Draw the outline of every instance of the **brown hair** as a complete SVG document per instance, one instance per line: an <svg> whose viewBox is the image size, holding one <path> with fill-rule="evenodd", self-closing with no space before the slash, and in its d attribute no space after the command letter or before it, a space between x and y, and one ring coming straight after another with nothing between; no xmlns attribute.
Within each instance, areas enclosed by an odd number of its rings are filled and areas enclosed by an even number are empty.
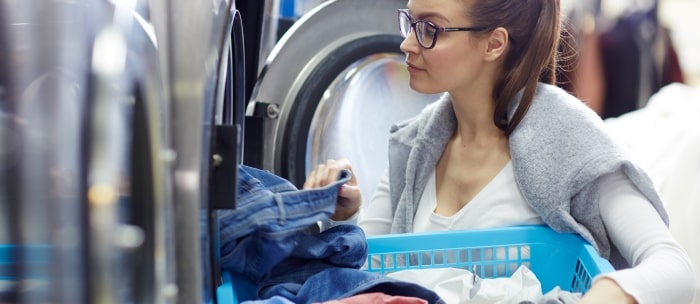
<svg viewBox="0 0 700 304"><path fill-rule="evenodd" d="M509 34L509 45L503 65L501 76L496 82L493 93L495 102L494 123L508 135L515 129L526 113L534 96L538 81L554 84L556 79L557 59L557 51L561 35L560 0L472 0L469 17L475 25L488 27L484 32L490 32L499 27L505 28ZM508 122L507 115L510 102L524 86L524 91L519 105L512 119Z"/></svg>

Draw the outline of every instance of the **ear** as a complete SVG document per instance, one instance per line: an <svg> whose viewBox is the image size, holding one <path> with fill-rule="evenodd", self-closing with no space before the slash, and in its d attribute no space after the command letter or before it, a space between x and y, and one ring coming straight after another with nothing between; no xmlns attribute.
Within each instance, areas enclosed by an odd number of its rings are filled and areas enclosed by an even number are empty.
<svg viewBox="0 0 700 304"><path fill-rule="evenodd" d="M507 30L503 27L499 27L492 31L488 39L487 47L485 55L485 60L490 61L495 61L502 57L506 50L508 43L508 38L509 34Z"/></svg>

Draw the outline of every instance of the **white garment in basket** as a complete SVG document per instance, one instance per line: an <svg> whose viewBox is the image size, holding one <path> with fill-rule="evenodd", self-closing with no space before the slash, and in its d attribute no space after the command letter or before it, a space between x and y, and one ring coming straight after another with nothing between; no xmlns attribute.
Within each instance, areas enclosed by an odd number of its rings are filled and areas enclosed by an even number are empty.
<svg viewBox="0 0 700 304"><path fill-rule="evenodd" d="M557 288L543 295L540 282L532 271L525 266L521 266L509 277L480 279L468 270L456 268L435 268L403 270L388 274L386 276L418 284L434 291L448 304L466 303L473 304L502 304L525 303L541 304L558 303L576 303L581 297L581 293L570 293Z"/></svg>

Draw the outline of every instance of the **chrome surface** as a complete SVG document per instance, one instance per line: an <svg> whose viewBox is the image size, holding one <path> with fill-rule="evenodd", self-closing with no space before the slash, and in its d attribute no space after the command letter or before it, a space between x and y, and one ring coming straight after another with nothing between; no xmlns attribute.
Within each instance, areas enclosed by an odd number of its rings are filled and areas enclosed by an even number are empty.
<svg viewBox="0 0 700 304"><path fill-rule="evenodd" d="M119 292L125 290L121 276L124 265L124 257L115 245L116 236L114 232L120 227L119 218L119 201L124 186L122 181L128 180L129 147L130 137L128 122L129 118L126 84L127 41L122 28L115 24L106 27L97 34L92 51L92 79L91 83L93 95L89 96L93 103L88 124L89 134L87 185L88 225L88 270L90 295L89 302L120 303Z"/></svg>
<svg viewBox="0 0 700 304"><path fill-rule="evenodd" d="M157 37L163 37L161 60L168 69L164 72L167 94L172 103L169 114L171 143L176 154L172 169L173 179L173 189L174 235L178 236L175 243L177 295L177 303L198 303L212 299L214 287L219 282L213 282L207 272L210 266L210 252L208 244L211 240L207 228L209 223L206 187L209 171L211 130L216 118L217 87L219 73L225 60L222 56L222 51L227 43L232 10L236 7L233 2L224 0L203 2L184 0L154 1L153 7L162 11L153 10L152 15ZM204 224L199 221L206 218Z"/></svg>
<svg viewBox="0 0 700 304"><path fill-rule="evenodd" d="M212 236L200 228L200 216L207 213L206 192L210 129L215 122L215 105L222 102L225 70L229 61L230 29L235 8L232 1L152 1L125 0L95 1L9 1L0 1L0 92L1 119L0 213L3 220L1 242L17 245L19 259L37 256L27 246L44 245L49 255L41 266L21 261L8 268L13 281L0 280L0 302L23 303L210 303L218 283L205 273L212 268L208 250ZM33 277L39 268L41 276Z"/></svg>
<svg viewBox="0 0 700 304"><path fill-rule="evenodd" d="M258 54L259 58L259 61L257 65L258 69L257 73L260 73L268 56L272 51L278 39L278 30L280 11L280 0L263 0L265 1L262 19L262 25L259 50Z"/></svg>
<svg viewBox="0 0 700 304"><path fill-rule="evenodd" d="M43 303L52 301L64 303L80 303L85 301L86 294L83 262L86 258L83 215L85 211L81 200L83 171L85 166L81 157L81 146L86 91L87 51L84 46L90 41L86 29L93 28L93 22L81 17L90 6L85 3L30 1L0 1L0 30L5 39L0 47L3 85L5 93L1 107L6 137L3 141L4 158L1 171L4 193L0 195L0 203L10 214L9 241L17 246L17 257L32 258L32 245L49 244L50 259L39 269L28 263L18 263L12 269L16 279L8 291L17 303Z"/></svg>
<svg viewBox="0 0 700 304"><path fill-rule="evenodd" d="M282 139L278 135L288 119L288 113L299 88L312 68L330 52L340 45L360 37L383 34L397 34L396 9L405 7L406 2L401 0L376 1L372 0L341 1L325 2L298 20L286 33L275 46L267 60L249 101L279 104L280 108L280 115L278 119L266 121L263 133L267 136L263 144L262 153L264 154L262 167L280 173L281 143ZM364 16L363 22L357 22L358 13ZM249 111L254 108L253 104L248 106Z"/></svg>
<svg viewBox="0 0 700 304"><path fill-rule="evenodd" d="M166 303L170 298L168 293L173 283L173 276L167 274L167 264L173 260L174 252L165 235L167 231L171 231L172 217L169 191L171 187L167 167L168 161L161 156L169 147L167 135L168 121L161 116L169 111L162 93L162 83L155 40L151 26L137 10L140 4L133 1L113 1L114 9L104 28L97 33L91 54L90 103L88 138L88 169L87 184L89 260L89 302L114 303L130 302L137 303Z"/></svg>
<svg viewBox="0 0 700 304"><path fill-rule="evenodd" d="M131 42L128 66L135 85L133 93L135 101L131 124L133 135L131 146L134 154L131 186L132 202L129 220L130 225L121 225L118 230L118 239L127 241L134 238L138 239L141 232L143 238L139 246L131 248L127 242L121 246L135 258L130 276L132 295L134 303L165 303L172 302L174 295L172 291L177 289L175 283L175 276L171 268L175 263L173 218L172 175L170 170L172 149L169 134L170 122L168 118L169 104L163 92L164 88L161 67L153 25L146 18L148 10L142 15L134 11L133 30L128 36Z"/></svg>

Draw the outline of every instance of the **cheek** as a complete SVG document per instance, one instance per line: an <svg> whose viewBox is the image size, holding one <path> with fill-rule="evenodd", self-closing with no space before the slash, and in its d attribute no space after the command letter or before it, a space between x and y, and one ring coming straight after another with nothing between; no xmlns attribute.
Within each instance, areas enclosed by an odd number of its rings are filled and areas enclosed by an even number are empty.
<svg viewBox="0 0 700 304"><path fill-rule="evenodd" d="M447 91L462 83L472 69L472 64L467 56L467 52L454 48L441 52L437 52L431 55L429 59L430 63L430 70L434 80L442 85L439 86L444 86L440 91Z"/></svg>
<svg viewBox="0 0 700 304"><path fill-rule="evenodd" d="M450 69L460 59L454 51L450 50L445 50L445 51L430 53L427 59L429 62L431 69L439 71L445 71Z"/></svg>

